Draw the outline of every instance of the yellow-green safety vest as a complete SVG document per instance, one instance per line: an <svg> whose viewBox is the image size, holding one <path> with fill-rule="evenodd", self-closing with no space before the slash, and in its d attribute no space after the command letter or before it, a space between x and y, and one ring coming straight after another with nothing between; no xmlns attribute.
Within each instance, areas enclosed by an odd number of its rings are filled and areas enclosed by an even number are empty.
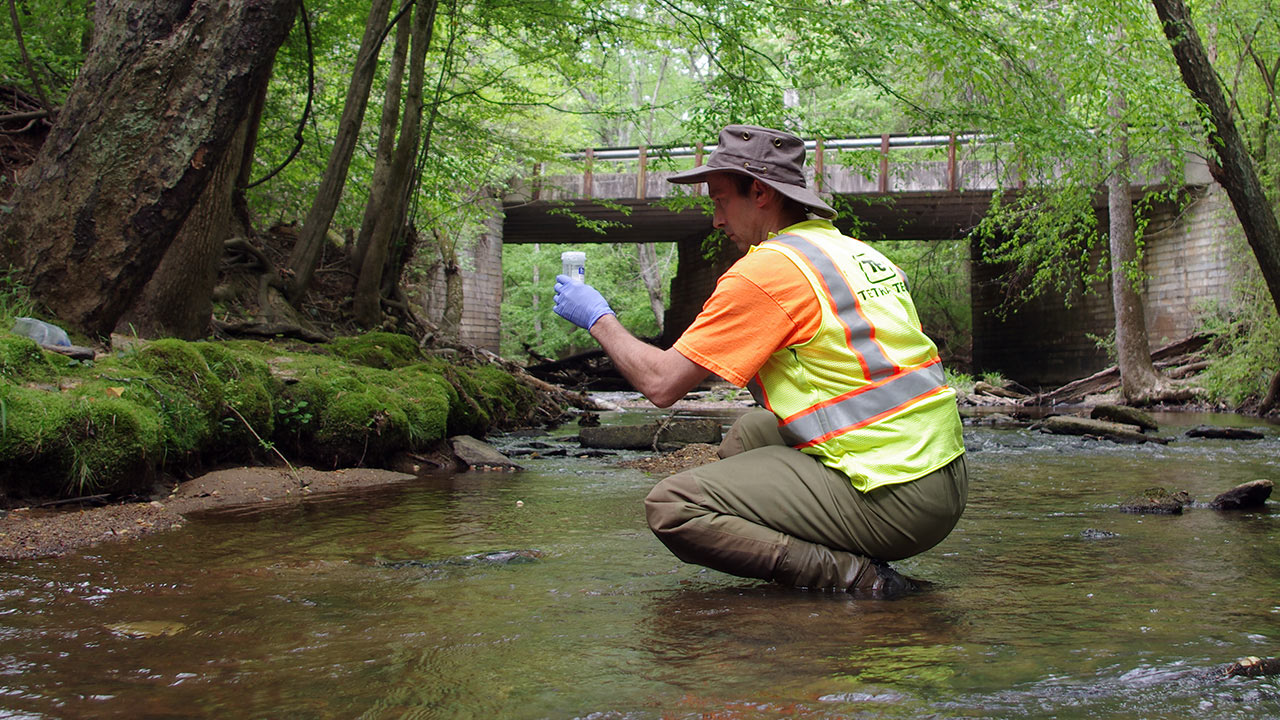
<svg viewBox="0 0 1280 720"><path fill-rule="evenodd" d="M777 415L781 434L788 443L848 475L854 487L864 492L886 485L910 481L939 469L964 452L962 431L953 389L946 384L935 344L924 334L903 272L869 245L843 235L825 220L810 220L792 226L750 251L773 251L789 258L804 274L821 301L822 325L809 341L777 350L748 385L757 402Z"/></svg>

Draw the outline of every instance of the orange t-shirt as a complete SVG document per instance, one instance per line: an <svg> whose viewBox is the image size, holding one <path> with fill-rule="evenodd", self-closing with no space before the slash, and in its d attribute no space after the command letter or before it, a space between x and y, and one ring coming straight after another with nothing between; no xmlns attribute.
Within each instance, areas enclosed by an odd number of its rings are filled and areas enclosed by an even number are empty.
<svg viewBox="0 0 1280 720"><path fill-rule="evenodd" d="M672 346L685 357L739 387L745 386L770 356L779 349L809 341L821 326L822 316L811 285L801 270L786 256L761 246L748 253L723 274L699 315Z"/></svg>

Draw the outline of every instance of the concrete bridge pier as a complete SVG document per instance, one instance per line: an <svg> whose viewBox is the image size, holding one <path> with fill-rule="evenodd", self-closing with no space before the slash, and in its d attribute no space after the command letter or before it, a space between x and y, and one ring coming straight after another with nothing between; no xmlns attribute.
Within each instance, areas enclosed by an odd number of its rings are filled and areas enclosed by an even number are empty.
<svg viewBox="0 0 1280 720"><path fill-rule="evenodd" d="M670 298L664 317L664 333L659 343L662 348L670 347L683 331L691 324L714 289L717 279L741 256L727 241L708 256L708 248L703 247L706 241L713 233L707 229L701 229L677 241L677 272L670 284Z"/></svg>

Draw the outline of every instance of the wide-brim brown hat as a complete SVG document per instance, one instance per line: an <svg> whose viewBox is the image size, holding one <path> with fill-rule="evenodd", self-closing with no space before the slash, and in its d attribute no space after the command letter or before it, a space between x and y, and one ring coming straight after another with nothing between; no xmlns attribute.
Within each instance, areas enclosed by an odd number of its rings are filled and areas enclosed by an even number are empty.
<svg viewBox="0 0 1280 720"><path fill-rule="evenodd" d="M729 125L720 132L718 146L710 155L706 164L668 177L668 182L686 184L704 182L709 174L716 172L731 172L752 177L805 206L815 214L828 219L836 218L837 212L808 188L804 173L805 149L803 140L791 134L768 128L745 125Z"/></svg>

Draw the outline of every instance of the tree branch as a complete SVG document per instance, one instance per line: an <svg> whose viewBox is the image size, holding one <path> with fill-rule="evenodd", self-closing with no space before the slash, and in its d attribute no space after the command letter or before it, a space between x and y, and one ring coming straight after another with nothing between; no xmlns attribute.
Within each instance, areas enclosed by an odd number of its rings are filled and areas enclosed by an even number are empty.
<svg viewBox="0 0 1280 720"><path fill-rule="evenodd" d="M42 107L48 112L52 112L52 107L44 92L43 86L27 51L23 38L23 34L16 7L16 0L8 0L11 21L22 60L30 81Z"/></svg>

